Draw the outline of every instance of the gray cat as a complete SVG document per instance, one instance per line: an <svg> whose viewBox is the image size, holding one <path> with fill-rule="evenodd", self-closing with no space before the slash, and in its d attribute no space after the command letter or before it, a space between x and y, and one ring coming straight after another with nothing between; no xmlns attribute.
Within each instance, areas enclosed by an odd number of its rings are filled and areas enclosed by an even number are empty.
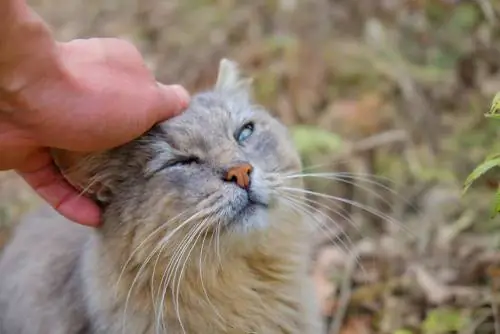
<svg viewBox="0 0 500 334"><path fill-rule="evenodd" d="M2 334L74 334L205 333L320 334L323 330L311 280L308 274L310 228L297 208L302 201L300 190L303 185L299 176L302 165L285 127L261 108L252 104L250 91L251 81L241 78L236 63L223 59L215 88L194 96L189 107L183 114L156 126L140 138L115 149L71 160L64 152L55 152L58 163L65 169L70 161L74 166L65 171L66 177L102 205L104 213L102 227L93 229L70 223L47 207L27 217L21 223L0 259L0 329Z"/></svg>

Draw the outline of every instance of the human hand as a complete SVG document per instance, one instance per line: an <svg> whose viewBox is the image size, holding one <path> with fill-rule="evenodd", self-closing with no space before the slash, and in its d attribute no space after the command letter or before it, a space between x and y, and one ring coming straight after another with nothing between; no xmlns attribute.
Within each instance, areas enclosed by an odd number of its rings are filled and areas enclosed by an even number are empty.
<svg viewBox="0 0 500 334"><path fill-rule="evenodd" d="M108 149L120 145L141 135L156 123L169 118L181 112L188 105L189 95L180 85L166 86L158 84L144 63L137 49L129 43L119 39L99 39L79 40L58 44L47 39L43 54L24 58L13 66L18 71L0 74L9 79L10 86L0 87L0 170L15 169L37 193L63 215L72 220L85 225L98 225L100 221L100 211L96 204L81 195L65 180L56 167L49 152L49 148L58 148L75 152L90 152Z"/></svg>

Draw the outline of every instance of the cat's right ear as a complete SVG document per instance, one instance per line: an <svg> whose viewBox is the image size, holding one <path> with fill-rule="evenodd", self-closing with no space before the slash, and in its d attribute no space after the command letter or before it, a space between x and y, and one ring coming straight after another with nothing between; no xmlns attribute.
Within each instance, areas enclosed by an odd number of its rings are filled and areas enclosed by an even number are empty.
<svg viewBox="0 0 500 334"><path fill-rule="evenodd" d="M242 77L238 64L235 62L224 58L220 61L218 74L217 79L214 90L220 93L225 94L232 95L236 97L241 99L248 100L251 98L252 90L253 78L248 78Z"/></svg>

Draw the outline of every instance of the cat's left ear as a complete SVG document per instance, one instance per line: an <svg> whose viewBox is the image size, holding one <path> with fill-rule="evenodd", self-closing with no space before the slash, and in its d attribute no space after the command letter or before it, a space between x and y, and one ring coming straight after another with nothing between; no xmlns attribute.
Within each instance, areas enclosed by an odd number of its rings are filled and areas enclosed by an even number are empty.
<svg viewBox="0 0 500 334"><path fill-rule="evenodd" d="M214 90L221 93L232 95L240 99L249 100L251 99L252 92L253 78L246 78L242 76L238 65L236 62L226 59L222 59L219 65L219 69L217 79Z"/></svg>

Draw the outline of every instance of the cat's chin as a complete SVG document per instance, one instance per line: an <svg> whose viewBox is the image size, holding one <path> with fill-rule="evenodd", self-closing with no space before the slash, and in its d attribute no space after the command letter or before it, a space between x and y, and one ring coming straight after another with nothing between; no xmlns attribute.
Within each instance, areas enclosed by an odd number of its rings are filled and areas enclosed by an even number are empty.
<svg viewBox="0 0 500 334"><path fill-rule="evenodd" d="M232 232L243 233L247 233L252 231L265 229L268 225L269 217L269 209L267 205L262 203L256 202L249 202L246 206L241 209L238 213L227 225L227 229Z"/></svg>

